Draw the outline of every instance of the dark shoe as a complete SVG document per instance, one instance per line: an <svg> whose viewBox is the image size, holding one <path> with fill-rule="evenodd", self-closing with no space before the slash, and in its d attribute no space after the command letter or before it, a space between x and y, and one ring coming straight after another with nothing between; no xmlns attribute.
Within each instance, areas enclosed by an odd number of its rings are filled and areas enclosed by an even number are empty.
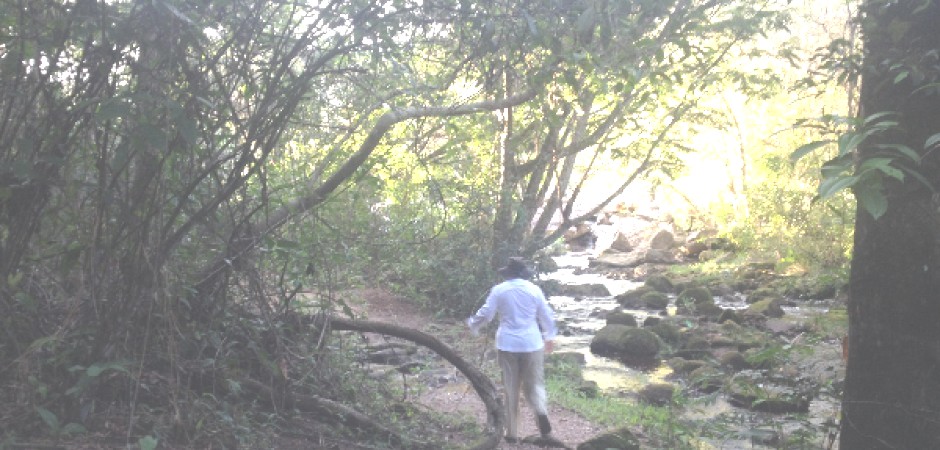
<svg viewBox="0 0 940 450"><path fill-rule="evenodd" d="M537 419L538 421L538 426L541 436L547 436L551 433L552 429L551 425L547 416L548 415L538 415Z"/></svg>

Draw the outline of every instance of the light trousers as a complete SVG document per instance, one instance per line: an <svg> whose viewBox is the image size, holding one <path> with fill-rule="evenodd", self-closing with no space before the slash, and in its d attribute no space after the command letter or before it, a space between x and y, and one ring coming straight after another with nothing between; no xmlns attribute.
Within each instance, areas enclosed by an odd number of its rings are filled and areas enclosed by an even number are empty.
<svg viewBox="0 0 940 450"><path fill-rule="evenodd" d="M540 350L532 352L510 352L499 350L498 355L498 361L502 371L502 380L505 392L505 403L507 423L506 436L512 438L518 438L519 400L520 390L522 391L531 409L538 415L547 416L547 398L544 380L544 351Z"/></svg>

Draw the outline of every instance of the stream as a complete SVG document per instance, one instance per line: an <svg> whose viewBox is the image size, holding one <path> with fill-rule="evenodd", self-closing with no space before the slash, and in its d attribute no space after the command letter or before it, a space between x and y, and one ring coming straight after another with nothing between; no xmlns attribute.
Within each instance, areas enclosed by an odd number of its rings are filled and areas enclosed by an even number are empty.
<svg viewBox="0 0 940 450"><path fill-rule="evenodd" d="M649 315L674 315L676 310L672 306L665 311L622 309L615 299L617 295L636 289L644 283L633 280L618 280L585 271L598 250L592 249L587 251L569 252L553 258L559 267L557 271L543 275L541 279L554 280L565 285L580 285L603 284L612 295L597 297L578 297L552 295L549 300L559 324L560 333L556 340L556 352L574 352L584 355L583 377L596 383L604 396L631 399L643 387L651 383L669 383L681 387L683 382L671 377L673 370L663 360L654 367L641 369L629 367L615 359L594 355L589 348L593 335L606 324L606 314L614 310L621 310L633 314L641 325ZM703 449L771 449L784 448L829 449L837 448L831 442L832 424L839 411L839 400L823 391L810 402L809 412L805 414L775 414L755 412L733 406L725 394L715 394L693 397L681 415L681 419L702 423L710 423L712 428L723 428L707 436L698 436L696 445ZM797 306L784 307L788 317L799 319L826 312L827 304L816 306L801 303ZM739 310L748 307L742 295L731 295L715 299L722 308ZM827 354L818 358L839 358Z"/></svg>

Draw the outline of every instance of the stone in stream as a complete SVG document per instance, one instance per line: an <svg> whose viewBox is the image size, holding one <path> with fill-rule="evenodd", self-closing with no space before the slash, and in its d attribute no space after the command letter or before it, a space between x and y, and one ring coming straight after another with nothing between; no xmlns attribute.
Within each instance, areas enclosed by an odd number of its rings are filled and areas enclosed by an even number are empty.
<svg viewBox="0 0 940 450"><path fill-rule="evenodd" d="M655 334L648 330L621 325L607 325L599 330L591 341L590 348L593 353L603 356L615 357L634 362L649 362L656 359L662 346L660 338Z"/></svg>

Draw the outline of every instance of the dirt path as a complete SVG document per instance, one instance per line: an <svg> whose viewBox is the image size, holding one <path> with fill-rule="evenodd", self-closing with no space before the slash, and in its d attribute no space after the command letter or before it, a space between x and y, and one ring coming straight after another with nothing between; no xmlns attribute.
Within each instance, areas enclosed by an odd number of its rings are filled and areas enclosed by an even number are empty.
<svg viewBox="0 0 940 450"><path fill-rule="evenodd" d="M367 290L358 292L359 301L353 305L354 310L371 320L382 321L417 329L433 335L454 348L469 361L480 363L487 374L497 374L491 337L472 337L463 324L456 320L444 320L436 318L402 299L379 290ZM457 414L475 417L480 424L485 423L485 411L482 403L468 383L447 363L442 361L439 370L441 382L429 383L429 389L421 395L418 401L427 407L442 414ZM549 397L550 418L553 424L553 435L573 448L606 429L587 420L574 412L555 405ZM527 406L522 406L519 437L537 434L537 429L533 415ZM510 444L503 442L496 448L509 450L540 448L529 444Z"/></svg>

